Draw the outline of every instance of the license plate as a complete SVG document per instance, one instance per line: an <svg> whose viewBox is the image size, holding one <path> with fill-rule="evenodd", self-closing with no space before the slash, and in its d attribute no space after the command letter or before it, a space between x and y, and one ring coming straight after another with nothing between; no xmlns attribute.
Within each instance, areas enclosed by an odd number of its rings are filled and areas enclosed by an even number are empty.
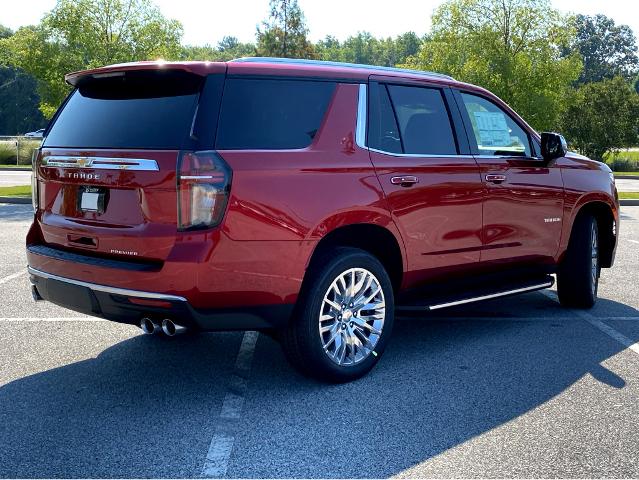
<svg viewBox="0 0 639 480"><path fill-rule="evenodd" d="M100 213L104 212L105 200L105 192L101 189L90 187L83 187L80 192L80 204L79 206L81 211L96 212Z"/></svg>

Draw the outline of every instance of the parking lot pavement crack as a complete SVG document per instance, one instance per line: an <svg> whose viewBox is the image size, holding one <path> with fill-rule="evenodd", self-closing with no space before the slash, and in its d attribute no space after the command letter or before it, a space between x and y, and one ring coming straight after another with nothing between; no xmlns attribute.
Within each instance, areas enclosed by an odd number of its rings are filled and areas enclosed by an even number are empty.
<svg viewBox="0 0 639 480"><path fill-rule="evenodd" d="M229 381L228 388L217 420L215 432L211 440L201 473L201 477L208 478L214 478L225 477L227 470L243 409L253 357L259 333L252 331L248 331L244 335L236 360L234 371Z"/></svg>

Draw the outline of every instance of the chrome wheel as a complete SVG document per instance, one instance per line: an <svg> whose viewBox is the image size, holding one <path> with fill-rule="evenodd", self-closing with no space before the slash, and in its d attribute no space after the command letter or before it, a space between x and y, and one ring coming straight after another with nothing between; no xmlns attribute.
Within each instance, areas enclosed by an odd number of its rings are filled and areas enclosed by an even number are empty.
<svg viewBox="0 0 639 480"><path fill-rule="evenodd" d="M384 293L379 281L374 274L364 268L351 268L340 274L332 283L325 294L321 305L319 317L319 333L324 351L333 362L341 366L348 366L357 364L369 357L373 353L382 333L386 312Z"/></svg>
<svg viewBox="0 0 639 480"><path fill-rule="evenodd" d="M591 279L592 281L591 286L593 294L596 294L597 289L599 272L598 249L598 236L597 225L595 221L592 221L591 228Z"/></svg>

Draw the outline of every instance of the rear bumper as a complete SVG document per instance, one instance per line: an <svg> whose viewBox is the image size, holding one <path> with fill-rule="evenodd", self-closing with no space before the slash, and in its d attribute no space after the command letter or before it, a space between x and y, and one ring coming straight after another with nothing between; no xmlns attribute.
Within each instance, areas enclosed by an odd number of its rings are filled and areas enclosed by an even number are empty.
<svg viewBox="0 0 639 480"><path fill-rule="evenodd" d="M186 298L180 296L120 288L68 278L46 272L32 267L28 267L31 283L41 298L66 308L82 313L122 323L137 325L143 317L158 319L170 318L176 323L194 329L210 331L231 330L260 330L282 327L287 323L292 313L294 304L285 304L206 310L193 308Z"/></svg>

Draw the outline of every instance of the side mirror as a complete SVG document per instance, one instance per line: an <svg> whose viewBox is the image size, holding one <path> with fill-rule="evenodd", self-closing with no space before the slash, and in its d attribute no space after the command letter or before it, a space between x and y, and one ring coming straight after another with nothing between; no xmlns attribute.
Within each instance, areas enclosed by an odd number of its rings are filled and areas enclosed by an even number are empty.
<svg viewBox="0 0 639 480"><path fill-rule="evenodd" d="M548 161L565 156L567 153L567 143L564 137L560 134L549 132L541 132L541 153L543 158Z"/></svg>

